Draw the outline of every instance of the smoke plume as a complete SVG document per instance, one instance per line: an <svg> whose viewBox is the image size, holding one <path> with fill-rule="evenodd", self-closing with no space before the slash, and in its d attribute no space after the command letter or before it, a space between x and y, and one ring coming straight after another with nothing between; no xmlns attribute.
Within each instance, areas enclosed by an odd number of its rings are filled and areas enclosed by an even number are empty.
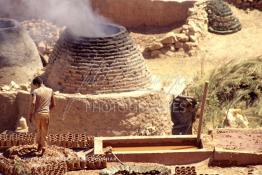
<svg viewBox="0 0 262 175"><path fill-rule="evenodd" d="M94 12L92 8L89 0L23 0L19 3L25 5L24 14L26 16L36 17L50 20L60 25L66 26L72 30L75 34L83 36L94 37L104 36L113 32L111 28L103 24L110 22L108 20ZM13 6L16 1L6 0L0 0L0 8L9 9ZM14 4L9 4L12 3Z"/></svg>

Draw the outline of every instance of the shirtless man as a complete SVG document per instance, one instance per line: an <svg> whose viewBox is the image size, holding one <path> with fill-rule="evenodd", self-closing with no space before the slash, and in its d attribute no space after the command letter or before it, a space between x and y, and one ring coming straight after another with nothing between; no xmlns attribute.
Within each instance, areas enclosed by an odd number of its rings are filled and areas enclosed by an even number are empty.
<svg viewBox="0 0 262 175"><path fill-rule="evenodd" d="M47 138L49 126L50 112L50 110L54 108L55 104L54 103L53 90L49 88L48 88L44 85L42 79L39 77L35 77L32 83L35 88L37 88L33 91L32 96L33 97L31 111L29 120L31 124L33 118L33 120L36 128L36 142L38 145L38 151L44 153L45 149L47 145Z"/></svg>

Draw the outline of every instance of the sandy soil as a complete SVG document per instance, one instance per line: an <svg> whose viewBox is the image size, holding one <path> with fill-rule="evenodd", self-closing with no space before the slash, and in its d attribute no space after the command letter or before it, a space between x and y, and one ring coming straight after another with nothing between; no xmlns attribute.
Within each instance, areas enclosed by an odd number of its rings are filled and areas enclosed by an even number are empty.
<svg viewBox="0 0 262 175"><path fill-rule="evenodd" d="M262 151L262 130L258 130L242 129L241 130L237 129L225 129L221 130L216 130L213 134L213 140L216 147L216 148L220 149L233 150L244 151L261 153Z"/></svg>

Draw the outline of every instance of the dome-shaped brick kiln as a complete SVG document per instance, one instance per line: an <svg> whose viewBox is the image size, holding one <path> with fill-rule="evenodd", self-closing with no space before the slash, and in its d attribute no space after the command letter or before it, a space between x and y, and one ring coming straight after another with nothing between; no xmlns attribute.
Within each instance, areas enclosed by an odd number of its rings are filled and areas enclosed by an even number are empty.
<svg viewBox="0 0 262 175"><path fill-rule="evenodd" d="M17 21L10 19L0 19L0 85L9 84L12 80L18 83L25 83L32 79L37 70L41 69L42 65L40 57L36 47L33 41L25 30L21 26Z"/></svg>
<svg viewBox="0 0 262 175"><path fill-rule="evenodd" d="M206 9L208 14L208 30L213 33L222 34L229 34L237 32L241 30L241 25L239 19L234 16L232 11L230 7L222 0L210 0L212 1L208 1Z"/></svg>
<svg viewBox="0 0 262 175"><path fill-rule="evenodd" d="M145 64L144 59L138 49L134 44L127 31L124 27L110 24L104 25L105 31L105 35L98 37L87 37L74 34L71 30L67 29L63 32L55 47L50 59L46 72L47 78L47 84L51 87L65 93L74 93L79 92L83 94L88 93L104 93L128 91L140 89L149 86L151 81L150 74Z"/></svg>

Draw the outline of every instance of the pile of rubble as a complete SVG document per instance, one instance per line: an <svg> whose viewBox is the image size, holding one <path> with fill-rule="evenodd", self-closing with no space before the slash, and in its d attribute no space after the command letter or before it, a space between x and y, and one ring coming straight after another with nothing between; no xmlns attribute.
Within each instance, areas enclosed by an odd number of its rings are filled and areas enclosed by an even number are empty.
<svg viewBox="0 0 262 175"><path fill-rule="evenodd" d="M177 33L173 31L168 33L168 34L157 41L156 41L146 48L145 48L144 52L147 58L153 58L158 57L162 54L167 54L169 51L174 52L181 50L183 50L190 55L194 54L193 53L192 50L198 46L198 43L201 38L204 37L207 30L207 24L208 20L207 17L207 13L205 12L205 8L206 4L205 1L200 1L195 3L193 7L189 9L188 14L188 18L186 24L182 26L181 30Z"/></svg>
<svg viewBox="0 0 262 175"><path fill-rule="evenodd" d="M262 1L260 0L227 0L228 2L233 4L237 6L238 8L245 9L249 8L250 9L257 9L262 10Z"/></svg>
<svg viewBox="0 0 262 175"><path fill-rule="evenodd" d="M27 30L34 41L35 42L40 54L42 60L44 64L47 64L49 59L49 57L53 50L54 46L59 38L60 34L64 29L65 28L61 28L55 25L50 22L40 19L34 19L32 20L27 20L22 22L22 26Z"/></svg>
<svg viewBox="0 0 262 175"><path fill-rule="evenodd" d="M0 87L0 91L6 92L9 91L15 91L19 90L30 91L31 87L30 83L24 84L20 84L19 86L16 82L12 81L11 81L9 85L4 85Z"/></svg>

